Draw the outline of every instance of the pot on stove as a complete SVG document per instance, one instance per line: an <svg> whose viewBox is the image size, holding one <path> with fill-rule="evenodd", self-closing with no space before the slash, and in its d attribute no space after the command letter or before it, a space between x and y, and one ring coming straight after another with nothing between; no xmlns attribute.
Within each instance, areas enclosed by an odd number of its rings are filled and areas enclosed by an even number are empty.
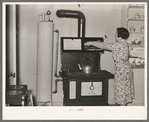
<svg viewBox="0 0 149 122"><path fill-rule="evenodd" d="M93 63L91 59L89 58L85 58L84 60L83 58L82 64L82 68L80 64L78 64L80 71L81 69L83 73L88 74L92 73L93 69Z"/></svg>

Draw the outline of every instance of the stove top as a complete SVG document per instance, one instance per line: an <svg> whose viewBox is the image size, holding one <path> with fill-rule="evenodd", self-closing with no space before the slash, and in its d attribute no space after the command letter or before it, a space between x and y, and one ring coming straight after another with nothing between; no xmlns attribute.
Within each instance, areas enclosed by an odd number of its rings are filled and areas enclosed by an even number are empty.
<svg viewBox="0 0 149 122"><path fill-rule="evenodd" d="M74 79L78 78L76 79L80 78L78 79L85 78L102 78L107 79L105 78L109 79L112 78L113 80L114 76L112 73L111 73L105 70L100 70L102 71L98 71L88 74L86 74L81 71L73 72L67 73L69 72L65 71L60 72L60 74L63 79L64 79L76 78Z"/></svg>

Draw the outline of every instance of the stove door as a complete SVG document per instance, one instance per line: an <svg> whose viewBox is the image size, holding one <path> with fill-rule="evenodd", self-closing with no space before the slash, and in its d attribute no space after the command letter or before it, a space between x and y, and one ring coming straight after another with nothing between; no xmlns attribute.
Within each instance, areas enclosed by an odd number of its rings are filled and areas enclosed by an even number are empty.
<svg viewBox="0 0 149 122"><path fill-rule="evenodd" d="M82 82L81 85L81 96L101 96L102 94L102 82Z"/></svg>
<svg viewBox="0 0 149 122"><path fill-rule="evenodd" d="M107 106L108 104L108 79L90 79L84 78L86 79L66 79L63 81L64 99L64 105L67 106L100 106L98 105L105 106L103 105Z"/></svg>
<svg viewBox="0 0 149 122"><path fill-rule="evenodd" d="M69 95L69 99L76 99L76 81L70 81L69 86L69 91L70 91Z"/></svg>

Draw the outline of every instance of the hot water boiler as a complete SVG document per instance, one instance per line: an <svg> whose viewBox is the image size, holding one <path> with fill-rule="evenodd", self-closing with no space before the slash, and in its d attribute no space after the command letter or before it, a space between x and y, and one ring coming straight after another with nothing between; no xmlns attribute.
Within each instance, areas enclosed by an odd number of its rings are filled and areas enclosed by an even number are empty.
<svg viewBox="0 0 149 122"><path fill-rule="evenodd" d="M52 104L52 87L53 73L52 68L53 70L53 45L54 33L56 32L57 36L59 34L58 30L54 30L54 25L53 20L50 20L50 16L51 12L49 11L47 11L46 14L44 12L41 16L40 14L40 20L37 24L37 106L51 106Z"/></svg>

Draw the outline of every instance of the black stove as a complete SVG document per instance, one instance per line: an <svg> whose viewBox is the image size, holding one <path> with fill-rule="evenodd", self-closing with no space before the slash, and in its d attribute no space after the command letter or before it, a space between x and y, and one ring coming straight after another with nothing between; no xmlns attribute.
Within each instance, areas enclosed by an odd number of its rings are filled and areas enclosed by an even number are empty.
<svg viewBox="0 0 149 122"><path fill-rule="evenodd" d="M108 106L108 80L114 78L114 75L107 71L103 70L100 71L91 73L92 74L87 75L82 72L72 72L68 73L67 71L61 72L60 72L62 79L63 77L63 82L64 100L64 106Z"/></svg>
<svg viewBox="0 0 149 122"><path fill-rule="evenodd" d="M100 38L87 37L87 38L67 37L61 37L61 58L62 68L61 72L59 72L63 80L63 86L64 98L63 102L64 106L107 106L108 104L108 83L109 79L113 79L114 75L109 72L105 70L101 70L100 61L101 56L104 52L103 50L95 48L96 47L88 47L91 49L84 47L83 42L92 41L103 41L103 38L99 37ZM91 73L87 74L82 71L79 67L78 65L79 63L82 67L83 66L83 62L86 58L91 60L93 65L93 69ZM70 43L68 44L71 45L72 50L70 50L66 43ZM76 45L79 44L81 45ZM76 46L76 51L75 49Z"/></svg>
<svg viewBox="0 0 149 122"><path fill-rule="evenodd" d="M84 15L81 11L71 10L58 10L56 14L57 14L58 17L65 18L78 19L78 36L76 37L61 37L61 70L60 74L62 78L63 82L64 99L63 102L64 106L93 106L108 105L108 80L114 78L114 75L107 71L103 70L101 70L100 63L100 59L101 55L105 52L101 49L93 46L87 47L83 44L86 42L91 41L89 42L94 41L103 42L103 37L85 37L85 31L86 19ZM90 64L92 71L87 74L83 73L80 67L84 65L83 64L84 59L90 59L92 66Z"/></svg>

